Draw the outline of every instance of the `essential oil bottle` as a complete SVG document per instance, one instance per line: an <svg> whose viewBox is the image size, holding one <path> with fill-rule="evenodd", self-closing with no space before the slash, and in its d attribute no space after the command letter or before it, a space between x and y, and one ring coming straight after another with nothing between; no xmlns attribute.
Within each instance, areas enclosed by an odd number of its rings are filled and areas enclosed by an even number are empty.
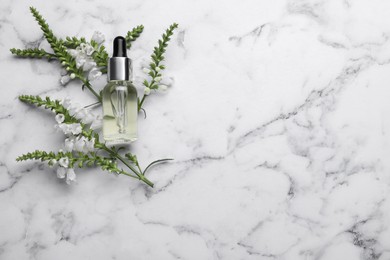
<svg viewBox="0 0 390 260"><path fill-rule="evenodd" d="M108 74L108 83L103 90L102 95L103 117L103 136L105 141L110 144L128 143L137 140L137 134L138 99L136 89L130 80L132 77L132 67L131 60L127 57L126 48L126 41L124 37L118 36L113 40L113 57L109 58L107 76Z"/></svg>

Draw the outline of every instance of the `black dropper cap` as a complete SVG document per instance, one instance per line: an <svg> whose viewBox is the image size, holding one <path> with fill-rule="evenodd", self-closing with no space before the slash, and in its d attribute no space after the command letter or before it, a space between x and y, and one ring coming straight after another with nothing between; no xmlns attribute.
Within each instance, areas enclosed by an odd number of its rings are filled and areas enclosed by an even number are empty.
<svg viewBox="0 0 390 260"><path fill-rule="evenodd" d="M128 81L132 76L132 69L131 60L127 56L126 45L126 41L124 37L119 36L114 39L113 44L113 57L109 58L108 63L108 69L107 73L108 81L115 80L124 80Z"/></svg>
<svg viewBox="0 0 390 260"><path fill-rule="evenodd" d="M113 57L127 57L126 46L126 41L124 37L120 36L119 36L115 38L113 44Z"/></svg>

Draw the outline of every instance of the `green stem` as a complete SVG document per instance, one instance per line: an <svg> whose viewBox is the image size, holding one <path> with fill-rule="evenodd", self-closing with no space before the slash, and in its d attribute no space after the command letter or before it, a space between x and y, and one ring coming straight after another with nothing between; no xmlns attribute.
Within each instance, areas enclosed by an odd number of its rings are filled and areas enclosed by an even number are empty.
<svg viewBox="0 0 390 260"><path fill-rule="evenodd" d="M88 108L96 106L102 103L99 101L94 103L93 103L84 107L84 108Z"/></svg>
<svg viewBox="0 0 390 260"><path fill-rule="evenodd" d="M146 100L146 95L144 95L140 102L138 104L138 112L142 109L142 105L143 105L145 98Z"/></svg>
<svg viewBox="0 0 390 260"><path fill-rule="evenodd" d="M102 101L102 98L101 97L92 87L88 80L84 79L80 79L82 80L85 87L97 98L99 103L103 102Z"/></svg>
<svg viewBox="0 0 390 260"><path fill-rule="evenodd" d="M113 156L119 160L124 164L132 171L136 174L138 179L142 181L151 187L152 187L155 185L150 181L141 173L140 173L132 166L120 155L119 154L114 152L110 149L104 145L103 145L102 149L103 149ZM126 174L124 175L128 175L130 174ZM123 172L120 173L124 174Z"/></svg>

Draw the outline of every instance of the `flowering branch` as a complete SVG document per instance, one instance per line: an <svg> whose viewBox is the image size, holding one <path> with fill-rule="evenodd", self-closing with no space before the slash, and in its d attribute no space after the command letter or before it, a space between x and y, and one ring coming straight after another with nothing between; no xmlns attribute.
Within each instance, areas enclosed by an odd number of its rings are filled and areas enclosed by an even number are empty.
<svg viewBox="0 0 390 260"><path fill-rule="evenodd" d="M32 49L32 48L22 50L20 49L19 49L14 48L10 49L11 53L19 57L26 58L39 58L37 59L45 58L49 60L57 58L55 54L49 53L42 49L36 48Z"/></svg>
<svg viewBox="0 0 390 260"><path fill-rule="evenodd" d="M65 41L62 42L62 43L65 47L75 49L81 45L79 44L86 43L86 39L83 37L80 38L80 39L76 37L71 37L67 36Z"/></svg>
<svg viewBox="0 0 390 260"><path fill-rule="evenodd" d="M139 25L135 27L130 31L128 31L125 38L126 40L126 45L127 49L130 49L132 45L131 43L135 41L141 34L143 31L144 27L143 25Z"/></svg>
<svg viewBox="0 0 390 260"><path fill-rule="evenodd" d="M174 22L165 32L162 37L158 42L158 46L154 48L153 53L151 56L151 63L149 64L149 68L143 69L149 76L151 80L144 80L143 84L145 87L144 95L141 100L138 101L138 110L141 110L144 102L146 98L150 93L152 89L155 90L160 89L165 90L166 86L159 83L162 79L162 72L165 68L165 66L161 64L165 57L163 55L165 52L169 42L174 30L179 26Z"/></svg>
<svg viewBox="0 0 390 260"><path fill-rule="evenodd" d="M23 95L18 98L24 102L50 110L54 113L57 123L56 128L64 133L66 137L63 149L56 153L37 150L20 156L16 159L17 161L36 160L47 162L49 166L57 166L57 177L65 179L68 184L77 178L74 169L75 165L80 168L98 166L104 171L125 175L139 180L153 188L153 183L145 177L146 172L155 164L168 161L173 159L164 159L152 161L143 171L136 156L130 153L120 154L121 147L108 147L104 142L100 142L100 136L95 130L99 122L98 118L88 111L88 106L83 108L72 105L69 99L62 100L52 100L48 97L42 98L38 96ZM89 41L82 37L68 37L61 39L55 36L45 20L34 7L30 7L30 11L42 30L45 37L52 49L53 53L38 48L20 49L10 48L11 53L21 58L35 58L53 60L58 60L63 68L61 82L65 86L70 80L78 79L83 83L82 89L87 88L97 99L97 104L102 102L101 96L92 88L91 81L107 72L108 53L103 45L104 37L101 33L95 32ZM164 60L165 50L174 30L179 25L173 24L166 31L151 55L152 61L147 72L151 80L144 80L145 94L142 99L138 101L138 110L142 109L143 102L152 89L162 90L167 87L160 82L162 76L161 71L166 67L160 63ZM126 48L130 49L134 41L139 38L144 28L142 24L127 32L126 37ZM118 163L122 165L125 169L119 168Z"/></svg>
<svg viewBox="0 0 390 260"><path fill-rule="evenodd" d="M40 27L43 32L44 36L50 45L54 52L55 53L50 55L45 52L39 51L39 49L28 49L24 50L16 49L11 49L11 53L21 57L41 58L44 57L56 58L66 70L70 74L69 78L74 79L76 78L82 81L84 86L100 101L101 99L100 95L93 89L89 81L83 74L83 70L77 66L74 58L69 54L63 41L55 36L45 20L40 14L34 7L30 7L30 11L38 23Z"/></svg>
<svg viewBox="0 0 390 260"><path fill-rule="evenodd" d="M59 123L58 128L62 130L69 137L65 140L66 148L72 147L66 152L61 152L56 153L52 152L38 151L28 153L18 157L16 161L28 160L32 159L46 161L52 166L58 164L60 166L57 171L57 175L61 178L75 178L73 167L77 164L81 168L86 166L90 167L95 165L100 166L103 170L135 178L145 183L153 188L153 183L145 177L146 171L154 164L167 161L173 159L164 159L155 161L149 164L143 172L140 166L136 156L128 153L123 156L119 153L120 149L106 147L106 144L99 141L99 134L90 127L88 122L78 118L79 114L86 114L82 109L76 109L72 108L68 101L52 100L48 97L44 99L38 96L23 95L18 98L24 102L35 105L39 107L41 106L55 113L57 122ZM117 160L123 163L132 173L127 172L117 166ZM81 148L77 142L85 143ZM101 154L102 152L107 156Z"/></svg>

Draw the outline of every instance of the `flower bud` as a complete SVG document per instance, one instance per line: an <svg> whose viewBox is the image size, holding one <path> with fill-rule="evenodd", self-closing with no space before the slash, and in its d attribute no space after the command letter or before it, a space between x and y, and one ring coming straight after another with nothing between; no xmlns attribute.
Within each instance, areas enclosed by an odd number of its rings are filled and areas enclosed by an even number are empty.
<svg viewBox="0 0 390 260"><path fill-rule="evenodd" d="M145 87L144 94L145 95L149 95L151 91L152 90L148 87Z"/></svg>

